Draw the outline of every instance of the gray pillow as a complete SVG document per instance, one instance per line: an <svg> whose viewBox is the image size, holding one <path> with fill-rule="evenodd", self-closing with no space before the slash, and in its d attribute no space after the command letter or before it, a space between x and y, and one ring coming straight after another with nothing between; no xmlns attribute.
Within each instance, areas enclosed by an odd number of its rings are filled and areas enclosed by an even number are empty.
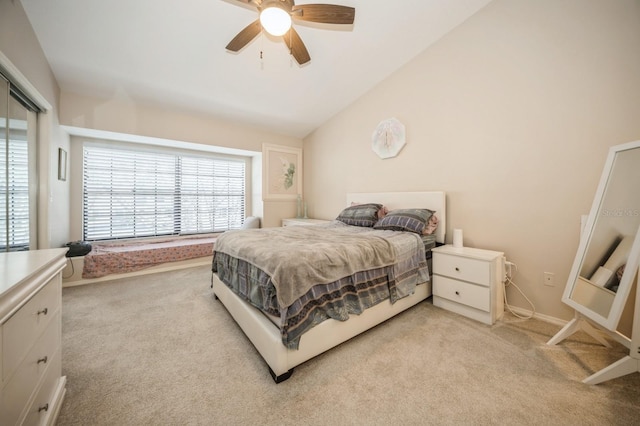
<svg viewBox="0 0 640 426"><path fill-rule="evenodd" d="M340 213L336 219L348 225L366 227L373 227L378 220L378 211L383 207L382 204L368 203L370 204L359 204L346 208Z"/></svg>
<svg viewBox="0 0 640 426"><path fill-rule="evenodd" d="M374 229L402 231L413 232L422 235L434 212L428 209L399 209L390 211L385 217L375 224Z"/></svg>

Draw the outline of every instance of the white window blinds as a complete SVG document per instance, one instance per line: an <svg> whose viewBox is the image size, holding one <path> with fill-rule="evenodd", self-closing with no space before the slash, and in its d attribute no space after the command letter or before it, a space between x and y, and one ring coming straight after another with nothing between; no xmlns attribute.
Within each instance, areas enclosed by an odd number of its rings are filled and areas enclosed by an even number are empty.
<svg viewBox="0 0 640 426"><path fill-rule="evenodd" d="M129 238L219 232L231 229L239 229L243 223L245 207L245 160L183 154L170 151L152 151L85 145L83 151L83 229L84 239L89 241L105 239Z"/></svg>
<svg viewBox="0 0 640 426"><path fill-rule="evenodd" d="M28 143L26 139L26 134L22 137L15 131L11 131L9 139L0 143L0 201L0 231L0 250L5 251L25 250L29 248L30 237L29 206L30 199L29 194L28 151ZM4 125L0 125L0 129L4 131Z"/></svg>

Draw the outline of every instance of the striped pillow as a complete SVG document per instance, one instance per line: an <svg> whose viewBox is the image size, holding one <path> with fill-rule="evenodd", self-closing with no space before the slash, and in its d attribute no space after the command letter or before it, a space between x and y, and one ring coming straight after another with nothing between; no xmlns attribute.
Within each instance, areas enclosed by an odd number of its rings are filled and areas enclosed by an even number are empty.
<svg viewBox="0 0 640 426"><path fill-rule="evenodd" d="M378 211L383 207L382 204L368 203L370 204L362 204L356 205L346 208L340 213L336 219L348 225L364 227L373 227L378 220Z"/></svg>
<svg viewBox="0 0 640 426"><path fill-rule="evenodd" d="M422 235L435 212L428 209L399 209L390 211L385 217L375 224L374 229L389 230L413 232Z"/></svg>

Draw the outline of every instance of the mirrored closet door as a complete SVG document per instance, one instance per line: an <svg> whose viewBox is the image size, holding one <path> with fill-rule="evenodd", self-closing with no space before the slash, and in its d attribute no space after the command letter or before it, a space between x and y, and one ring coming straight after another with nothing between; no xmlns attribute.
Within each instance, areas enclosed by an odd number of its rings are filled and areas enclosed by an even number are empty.
<svg viewBox="0 0 640 426"><path fill-rule="evenodd" d="M37 117L36 108L23 96L19 90L0 74L0 251L21 251L35 248L37 224L36 217L37 176L36 153L36 133Z"/></svg>

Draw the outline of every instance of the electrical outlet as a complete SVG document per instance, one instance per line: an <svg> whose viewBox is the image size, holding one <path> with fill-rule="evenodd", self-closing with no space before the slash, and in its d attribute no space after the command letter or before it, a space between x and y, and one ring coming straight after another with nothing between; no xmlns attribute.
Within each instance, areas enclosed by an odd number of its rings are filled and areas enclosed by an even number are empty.
<svg viewBox="0 0 640 426"><path fill-rule="evenodd" d="M555 285L555 274L550 272L544 272L544 285L554 287Z"/></svg>

